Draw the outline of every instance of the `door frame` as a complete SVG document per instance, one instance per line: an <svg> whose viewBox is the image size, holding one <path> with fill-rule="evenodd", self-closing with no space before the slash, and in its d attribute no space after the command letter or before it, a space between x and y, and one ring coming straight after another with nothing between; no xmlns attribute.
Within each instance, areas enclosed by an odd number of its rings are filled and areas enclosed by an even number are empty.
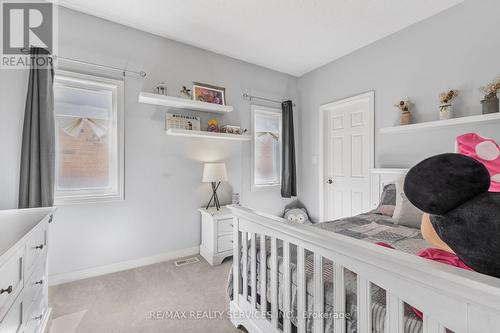
<svg viewBox="0 0 500 333"><path fill-rule="evenodd" d="M318 202L319 206L319 222L323 222L325 218L324 209L324 183L325 163L324 159L325 147L325 129L326 125L325 118L327 114L327 109L346 103L350 103L362 99L369 98L369 102L370 108L369 112L370 132L370 136L372 143L370 148L369 167L371 170L375 165L375 97L375 91L372 90L367 92L345 98L324 104L320 105L319 111L318 128L319 137L318 140L318 174L319 194L319 198ZM371 194L371 180L370 182L370 196Z"/></svg>

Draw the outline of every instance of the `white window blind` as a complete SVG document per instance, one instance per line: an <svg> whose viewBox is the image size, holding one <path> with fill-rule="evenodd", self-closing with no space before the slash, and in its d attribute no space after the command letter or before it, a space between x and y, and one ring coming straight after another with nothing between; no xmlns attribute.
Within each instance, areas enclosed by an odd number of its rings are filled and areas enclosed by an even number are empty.
<svg viewBox="0 0 500 333"><path fill-rule="evenodd" d="M56 119L56 177L55 192L56 204L67 203L90 202L123 199L123 162L124 115L123 106L123 81L100 77L68 72L57 72L54 79L54 108Z"/></svg>

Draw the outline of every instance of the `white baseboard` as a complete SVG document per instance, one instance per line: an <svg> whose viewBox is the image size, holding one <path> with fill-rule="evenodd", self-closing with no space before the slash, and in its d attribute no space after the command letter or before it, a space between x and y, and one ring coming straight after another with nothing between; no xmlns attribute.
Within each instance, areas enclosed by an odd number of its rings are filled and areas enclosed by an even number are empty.
<svg viewBox="0 0 500 333"><path fill-rule="evenodd" d="M49 276L49 285L52 286L79 280L93 277L112 273L149 265L157 263L171 260L187 256L194 255L199 253L199 246L183 249L167 253L121 262L103 266L95 267L77 271L60 274L52 275Z"/></svg>

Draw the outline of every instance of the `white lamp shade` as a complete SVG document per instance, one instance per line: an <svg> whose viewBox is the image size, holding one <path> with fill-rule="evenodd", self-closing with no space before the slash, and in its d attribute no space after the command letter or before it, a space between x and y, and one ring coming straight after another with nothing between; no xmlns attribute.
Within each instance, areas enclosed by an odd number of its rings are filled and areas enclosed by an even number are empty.
<svg viewBox="0 0 500 333"><path fill-rule="evenodd" d="M205 163L203 173L202 182L213 182L226 181L228 180L225 163Z"/></svg>

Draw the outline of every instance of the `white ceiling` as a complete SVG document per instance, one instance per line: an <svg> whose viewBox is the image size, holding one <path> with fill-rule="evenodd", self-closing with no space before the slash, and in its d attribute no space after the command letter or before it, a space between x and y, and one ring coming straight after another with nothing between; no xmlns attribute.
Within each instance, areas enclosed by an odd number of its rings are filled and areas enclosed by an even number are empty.
<svg viewBox="0 0 500 333"><path fill-rule="evenodd" d="M61 5L168 38L269 68L296 76L300 76L386 36L458 4L464 0L139 0L59 0Z"/></svg>

